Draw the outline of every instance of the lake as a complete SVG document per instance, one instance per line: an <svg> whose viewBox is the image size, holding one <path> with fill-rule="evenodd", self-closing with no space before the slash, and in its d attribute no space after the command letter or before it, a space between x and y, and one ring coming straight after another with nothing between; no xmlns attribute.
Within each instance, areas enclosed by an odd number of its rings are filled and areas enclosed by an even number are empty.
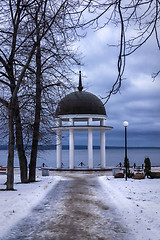
<svg viewBox="0 0 160 240"><path fill-rule="evenodd" d="M137 164L135 165L140 165L144 163L144 161L145 157L149 157L151 161L152 166L160 166L160 148L131 148L129 149L128 150L128 156L130 164L131 166L135 163ZM118 166L117 165L121 162L123 165L124 161L124 149L122 148L108 148L110 149L106 149L106 167ZM41 166L43 162L44 163L49 167L56 168L56 150L42 150L38 152L37 165L37 167ZM86 149L76 149L75 152L75 167L79 167L80 162L84 163L86 168L88 166L88 162L87 157L88 153ZM62 159L64 169L69 167L69 151L67 150L62 150ZM95 149L93 150L94 160L94 166L95 168L99 167L100 161L100 151L99 149ZM7 164L7 157L8 151L6 150L0 150L0 165L6 166ZM18 156L17 155L17 151L15 151L15 161L14 166L19 166ZM28 157L28 164L29 162L29 155Z"/></svg>

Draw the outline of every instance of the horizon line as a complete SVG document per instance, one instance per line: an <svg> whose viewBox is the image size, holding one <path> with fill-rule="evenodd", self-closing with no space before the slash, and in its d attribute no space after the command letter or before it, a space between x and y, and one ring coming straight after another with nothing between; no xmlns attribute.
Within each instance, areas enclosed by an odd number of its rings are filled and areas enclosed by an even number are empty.
<svg viewBox="0 0 160 240"><path fill-rule="evenodd" d="M56 145L54 144L49 144L43 145L45 144L39 144L38 146L38 150L54 150L56 149ZM146 148L151 149L160 149L160 147L146 146L129 146L126 148L131 149L143 149L141 148L148 149ZM88 150L88 145L82 145L76 144L78 145L74 145L75 150L82 149L86 150L87 148ZM124 146L106 146L105 149L123 149L126 147ZM0 150L8 150L8 145L6 144L2 144L4 145L0 145ZM67 145L62 145L62 150L67 150L69 149L69 145L65 144ZM100 145L93 145L93 149L96 150L100 149ZM30 144L27 148L27 150L30 150L31 149L31 145ZM15 148L16 150L16 145Z"/></svg>

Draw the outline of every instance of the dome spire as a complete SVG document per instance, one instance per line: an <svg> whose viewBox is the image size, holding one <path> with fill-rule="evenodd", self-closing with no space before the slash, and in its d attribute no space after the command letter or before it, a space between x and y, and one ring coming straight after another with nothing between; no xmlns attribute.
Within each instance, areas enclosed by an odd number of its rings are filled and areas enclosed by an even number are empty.
<svg viewBox="0 0 160 240"><path fill-rule="evenodd" d="M81 91L83 90L82 82L81 77L81 71L79 71L79 83L78 90Z"/></svg>

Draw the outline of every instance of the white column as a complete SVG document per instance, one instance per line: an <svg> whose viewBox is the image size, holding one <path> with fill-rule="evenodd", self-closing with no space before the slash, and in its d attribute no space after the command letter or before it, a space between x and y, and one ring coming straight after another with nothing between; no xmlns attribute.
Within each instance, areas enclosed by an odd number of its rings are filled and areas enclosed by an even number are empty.
<svg viewBox="0 0 160 240"><path fill-rule="evenodd" d="M72 169L74 168L74 130L73 129L69 129L69 168ZM73 119L70 119L70 125L73 126L74 124Z"/></svg>
<svg viewBox="0 0 160 240"><path fill-rule="evenodd" d="M89 128L88 131L88 165L89 169L93 169L93 136L92 129ZM92 125L92 118L89 118L88 120L88 124L89 126Z"/></svg>
<svg viewBox="0 0 160 240"><path fill-rule="evenodd" d="M105 126L105 119L101 119L100 122L100 126Z"/></svg>
<svg viewBox="0 0 160 240"><path fill-rule="evenodd" d="M101 130L100 133L100 151L101 163L101 167L102 169L106 167L106 158L105 154L106 156L105 151L105 130Z"/></svg>
<svg viewBox="0 0 160 240"><path fill-rule="evenodd" d="M61 169L62 165L62 138L61 131L59 128L57 131L57 137L56 135L57 139L57 144L56 142L57 150L57 169ZM61 120L57 120L57 127L60 127L61 125Z"/></svg>

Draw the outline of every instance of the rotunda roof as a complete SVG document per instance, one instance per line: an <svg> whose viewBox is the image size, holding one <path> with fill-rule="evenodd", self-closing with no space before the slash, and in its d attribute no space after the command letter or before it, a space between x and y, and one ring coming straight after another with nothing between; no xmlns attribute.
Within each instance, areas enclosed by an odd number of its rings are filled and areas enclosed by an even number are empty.
<svg viewBox="0 0 160 240"><path fill-rule="evenodd" d="M106 112L105 108L103 104L99 98L93 94L89 92L82 91L83 89L81 78L81 71L79 71L79 82L78 91L73 92L67 95L60 101L56 110L56 117L60 115L64 115L83 114L88 114L101 115L105 115L106 117Z"/></svg>
<svg viewBox="0 0 160 240"><path fill-rule="evenodd" d="M102 115L106 115L106 111L104 106L100 99L98 97L91 93L83 91L76 91L67 95L60 101L56 110L56 116L62 115L77 114L89 114Z"/></svg>

